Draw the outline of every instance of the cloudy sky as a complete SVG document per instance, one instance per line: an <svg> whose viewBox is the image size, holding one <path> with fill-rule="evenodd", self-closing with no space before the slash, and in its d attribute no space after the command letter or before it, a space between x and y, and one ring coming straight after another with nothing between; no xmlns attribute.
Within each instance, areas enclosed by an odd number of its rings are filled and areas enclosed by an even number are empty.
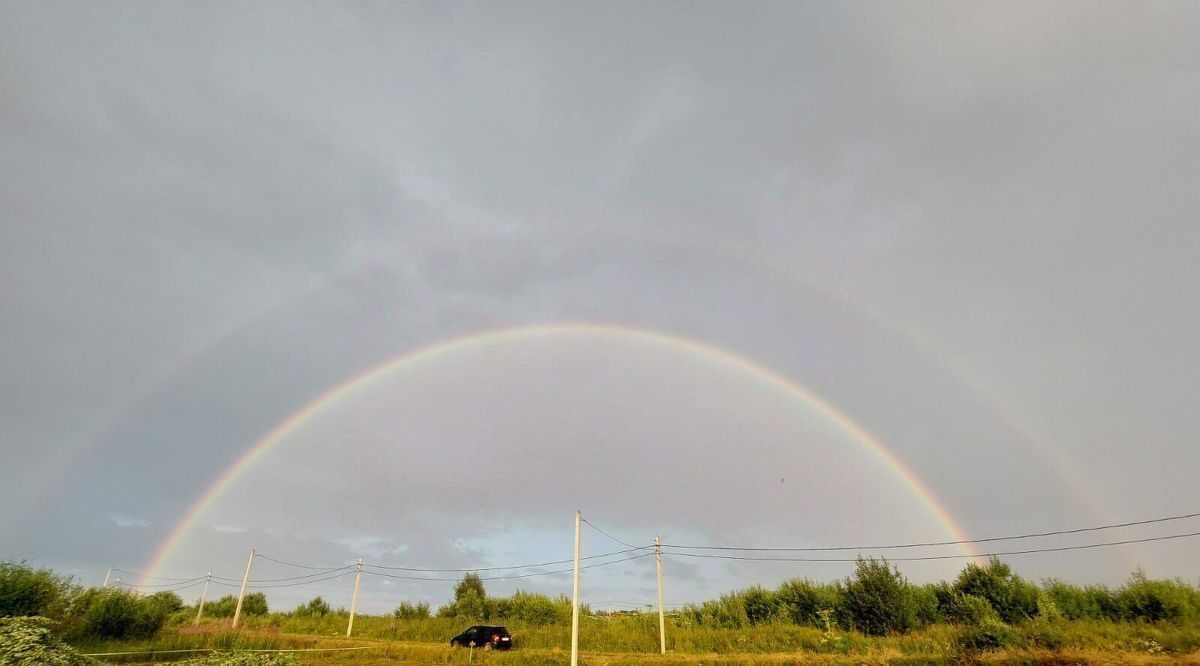
<svg viewBox="0 0 1200 666"><path fill-rule="evenodd" d="M569 559L575 509L620 542L767 546L859 546L958 538L1044 531L1196 512L1200 447L1200 299L1200 189L1200 9L1195 3L602 3L60 3L0 1L0 552L99 582L108 566L167 578L240 577L250 547L291 563L458 569ZM1010 558L1024 575L1117 583L1139 564L1151 574L1195 578L1195 540ZM746 563L667 556L668 602L695 601L732 587L802 575L826 581L848 572L846 563ZM586 571L585 598L598 606L648 603L655 595L652 558ZM308 413L227 484L164 549L190 509L252 445L327 391L391 361L386 371ZM365 577L363 609L382 612L402 600L445 601L451 582ZM1080 544L1200 531L1196 521L989 546L990 550ZM274 604L348 596L348 578L268 591ZM491 591L569 592L566 574L491 581ZM914 581L954 575L963 560L901 563ZM585 525L585 556L626 548ZM308 573L263 559L256 579ZM893 556L963 554L959 547L888 552ZM909 480L871 442L884 446L913 476Z"/></svg>

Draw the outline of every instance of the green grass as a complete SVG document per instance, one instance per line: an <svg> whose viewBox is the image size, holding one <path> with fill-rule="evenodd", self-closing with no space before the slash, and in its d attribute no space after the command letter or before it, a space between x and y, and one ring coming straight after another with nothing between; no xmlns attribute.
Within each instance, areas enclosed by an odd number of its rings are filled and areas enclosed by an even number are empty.
<svg viewBox="0 0 1200 666"><path fill-rule="evenodd" d="M941 623L903 634L877 637L837 630L830 632L789 624L761 625L737 629L686 626L676 616L668 626L668 656L658 656L657 616L646 614L638 616L586 618L581 626L580 645L583 663L610 666L622 664L808 664L942 664L976 662L1012 664L1120 663L1139 664L1179 661L1200 664L1200 627L1169 623L1119 622L1086 620L1024 623L1010 626L1009 643L996 650L972 652L962 649L959 638L972 628ZM448 648L447 641L468 623L446 619L398 620L391 617L365 616L356 617L354 638L344 638L346 615L298 618L278 614L249 618L243 629L235 632L216 622L194 629L187 626L164 631L157 639L146 641L107 641L76 643L82 653L201 648L246 649L322 648L377 644L378 650L300 655L302 663L395 664L421 663L566 664L569 660L570 628L564 625L524 626L516 622L505 623L516 636L516 648L512 653L473 651ZM188 655L162 654L122 658L105 658L116 663L150 663L177 660Z"/></svg>

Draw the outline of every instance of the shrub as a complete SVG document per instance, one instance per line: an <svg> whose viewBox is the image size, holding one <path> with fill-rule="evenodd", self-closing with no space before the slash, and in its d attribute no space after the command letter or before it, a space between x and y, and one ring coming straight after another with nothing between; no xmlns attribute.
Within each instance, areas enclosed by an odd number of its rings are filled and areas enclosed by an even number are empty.
<svg viewBox="0 0 1200 666"><path fill-rule="evenodd" d="M960 594L973 595L987 600L997 612L1003 621L1011 623L1035 617L1037 613L1037 604L1038 590L1036 586L1013 574L1010 567L993 556L985 567L972 563L968 564L957 578L953 589Z"/></svg>
<svg viewBox="0 0 1200 666"><path fill-rule="evenodd" d="M1194 588L1180 580L1149 580L1142 571L1138 570L1134 572L1129 581L1117 592L1117 604L1123 618L1144 620L1149 622L1168 621L1176 621L1200 616L1200 596Z"/></svg>
<svg viewBox="0 0 1200 666"><path fill-rule="evenodd" d="M51 633L52 621L43 617L17 617L0 618L0 664L15 666L80 666L98 663L91 659L80 655L73 649L60 642Z"/></svg>
<svg viewBox="0 0 1200 666"><path fill-rule="evenodd" d="M964 628L958 637L958 647L966 652L976 652L1011 647L1017 644L1019 636L1014 629L993 616L980 623Z"/></svg>
<svg viewBox="0 0 1200 666"><path fill-rule="evenodd" d="M1105 586L1093 585L1081 588L1056 580L1045 582L1044 589L1064 617L1071 620L1088 619L1119 619L1120 611L1115 594Z"/></svg>
<svg viewBox="0 0 1200 666"><path fill-rule="evenodd" d="M71 634L100 638L144 638L152 636L161 629L172 612L173 603L170 597L159 595L147 597L138 597L131 592L118 589L91 588L79 596L73 609L74 621Z"/></svg>
<svg viewBox="0 0 1200 666"><path fill-rule="evenodd" d="M742 628L748 625L749 621L742 596L735 593L726 593L721 595L719 599L707 601L697 607L693 606L686 609L685 613L696 624L715 628L730 629Z"/></svg>
<svg viewBox="0 0 1200 666"><path fill-rule="evenodd" d="M231 617L235 614L237 605L237 596L231 594L223 596L214 602L205 605L205 616L218 617ZM242 611L243 615L252 616L267 615L269 609L265 593L259 592L246 595L243 601Z"/></svg>
<svg viewBox="0 0 1200 666"><path fill-rule="evenodd" d="M956 593L946 607L945 616L948 621L959 624L972 625L976 626L992 620L998 620L999 616L992 605L985 599L976 595Z"/></svg>
<svg viewBox="0 0 1200 666"><path fill-rule="evenodd" d="M544 595L527 593L518 591L510 598L493 601L496 616L522 621L537 626L550 625L562 621L569 621L571 610L570 600L564 597L555 601Z"/></svg>
<svg viewBox="0 0 1200 666"><path fill-rule="evenodd" d="M857 559L855 574L845 580L842 595L842 602L838 610L845 625L869 635L881 635L906 632L916 625L915 607L911 588L897 568L888 565L886 559L862 558Z"/></svg>
<svg viewBox="0 0 1200 666"><path fill-rule="evenodd" d="M63 617L72 598L78 591L71 578L56 575L51 571L44 569L35 570L25 563L2 562L0 566L0 617L17 616L43 616L57 619Z"/></svg>
<svg viewBox="0 0 1200 666"><path fill-rule="evenodd" d="M319 595L308 602L300 604L292 614L299 617L323 617L331 612L330 606Z"/></svg>
<svg viewBox="0 0 1200 666"><path fill-rule="evenodd" d="M915 618L918 626L928 626L944 621L938 586L933 584L917 586L912 588Z"/></svg>
<svg viewBox="0 0 1200 666"><path fill-rule="evenodd" d="M824 585L805 579L792 579L782 583L775 593L775 597L780 615L792 623L825 628L820 614L823 611L830 611L836 608L839 602L839 588L834 585Z"/></svg>
<svg viewBox="0 0 1200 666"><path fill-rule="evenodd" d="M431 618L430 607L427 603L422 602L414 604L406 602L401 602L394 612L394 617L401 620L424 620Z"/></svg>
<svg viewBox="0 0 1200 666"><path fill-rule="evenodd" d="M747 620L751 625L766 624L774 620L778 611L777 602L773 593L759 586L755 586L744 591L741 596Z"/></svg>

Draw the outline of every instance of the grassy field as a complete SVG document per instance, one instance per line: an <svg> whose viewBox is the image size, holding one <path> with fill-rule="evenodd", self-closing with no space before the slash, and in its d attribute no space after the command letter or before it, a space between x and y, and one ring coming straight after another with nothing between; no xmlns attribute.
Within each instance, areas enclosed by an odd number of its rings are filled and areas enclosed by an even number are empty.
<svg viewBox="0 0 1200 666"><path fill-rule="evenodd" d="M966 651L959 644L960 626L939 625L897 636L873 637L785 625L772 625L732 630L679 627L668 628L670 653L657 655L657 633L641 630L654 616L589 621L581 631L582 664L611 666L645 664L730 665L773 664L1133 664L1200 663L1200 629L1164 624L1089 622L1060 622L1054 650L1038 644L1044 627L1025 627L1016 638L1017 644L1000 650ZM154 640L89 642L76 645L84 653L156 650L162 654L102 657L107 662L129 664L162 663L191 655L165 651L204 648L247 650L368 648L359 650L296 653L301 663L370 664L569 664L569 628L559 626L535 628L513 627L518 647L509 653L448 648L445 639L463 627L446 619L409 622L383 617L356 618L356 637L346 640L344 616L300 619L279 616L253 618L244 629L235 632L220 624L168 629Z"/></svg>

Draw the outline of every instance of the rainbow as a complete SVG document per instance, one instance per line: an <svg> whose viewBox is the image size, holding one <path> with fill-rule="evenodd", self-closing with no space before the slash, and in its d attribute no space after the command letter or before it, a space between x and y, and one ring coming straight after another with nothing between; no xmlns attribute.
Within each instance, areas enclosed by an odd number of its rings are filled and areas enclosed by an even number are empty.
<svg viewBox="0 0 1200 666"><path fill-rule="evenodd" d="M952 516L930 490L883 442L820 395L776 372L737 354L690 339L653 330L621 325L594 323L556 323L523 326L475 333L439 342L395 357L365 371L327 390L293 413L256 441L227 468L189 508L183 517L156 549L144 570L148 577L157 575L190 530L209 506L249 467L289 434L326 409L368 389L377 381L423 364L430 363L470 348L565 335L610 337L616 336L646 344L670 347L735 367L796 398L817 411L879 458L895 474L901 479L933 514L953 540L964 541L968 538ZM977 553L968 543L961 547L965 554L974 557Z"/></svg>

